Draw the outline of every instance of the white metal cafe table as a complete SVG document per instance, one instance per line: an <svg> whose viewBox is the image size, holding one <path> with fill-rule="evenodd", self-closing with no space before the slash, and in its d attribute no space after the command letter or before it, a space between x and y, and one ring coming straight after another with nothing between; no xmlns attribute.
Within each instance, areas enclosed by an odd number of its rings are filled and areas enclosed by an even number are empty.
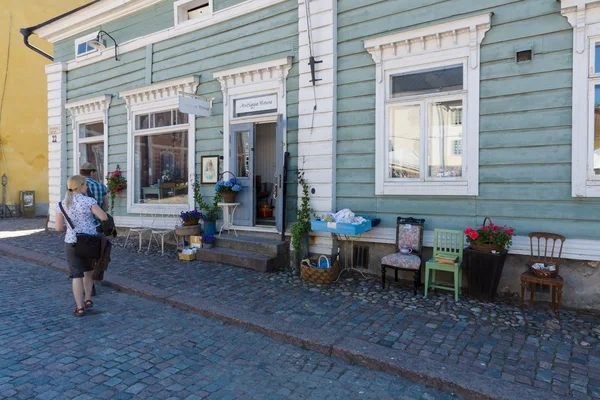
<svg viewBox="0 0 600 400"><path fill-rule="evenodd" d="M219 236L220 237L222 232L225 227L229 233L232 228L236 236L238 236L233 224L234 214L237 207L242 203L220 203L222 202L216 204L223 210L223 224L220 229Z"/></svg>

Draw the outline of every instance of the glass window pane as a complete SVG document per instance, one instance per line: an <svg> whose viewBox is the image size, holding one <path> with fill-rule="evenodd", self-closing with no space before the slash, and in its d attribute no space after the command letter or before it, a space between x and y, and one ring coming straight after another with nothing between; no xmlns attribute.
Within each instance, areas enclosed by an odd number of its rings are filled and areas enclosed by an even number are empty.
<svg viewBox="0 0 600 400"><path fill-rule="evenodd" d="M188 184L187 180L188 172L188 135L186 131L146 136L136 136L135 141L134 168L134 199L135 203L188 204Z"/></svg>
<svg viewBox="0 0 600 400"><path fill-rule="evenodd" d="M428 176L437 178L446 177L462 177L462 138L463 134L462 121L458 121L456 116L459 112L462 116L462 100L456 100L452 101L445 101L435 102L429 105L428 160Z"/></svg>
<svg viewBox="0 0 600 400"><path fill-rule="evenodd" d="M178 110L176 110L176 124L187 124L188 122L188 114L186 113L182 113Z"/></svg>
<svg viewBox="0 0 600 400"><path fill-rule="evenodd" d="M209 5L207 1L206 3L194 8L188 10L188 19L195 19L200 18L208 14L209 9L208 5Z"/></svg>
<svg viewBox="0 0 600 400"><path fill-rule="evenodd" d="M595 44L595 56L594 65L595 65L594 69L595 73L600 73L600 42L599 42Z"/></svg>
<svg viewBox="0 0 600 400"><path fill-rule="evenodd" d="M86 42L84 42L79 44L78 43L77 49L77 53L78 55L82 54L86 52L87 46Z"/></svg>
<svg viewBox="0 0 600 400"><path fill-rule="evenodd" d="M430 70L398 75L391 77L392 91L392 97L400 97L431 93L438 93L463 89L463 67L460 65Z"/></svg>
<svg viewBox="0 0 600 400"><path fill-rule="evenodd" d="M154 123L153 127L157 128L160 127L170 126L173 125L172 120L172 114L170 110L168 111L156 113L153 114L154 118Z"/></svg>
<svg viewBox="0 0 600 400"><path fill-rule="evenodd" d="M236 173L237 177L249 177L249 134L248 130L243 132L237 132L236 139L237 168Z"/></svg>
<svg viewBox="0 0 600 400"><path fill-rule="evenodd" d="M149 115L145 114L146 115L137 115L136 118L136 130L147 129L150 127L149 122Z"/></svg>
<svg viewBox="0 0 600 400"><path fill-rule="evenodd" d="M104 135L104 126L103 122L95 122L97 123L83 124L79 125L79 138L84 138L95 137Z"/></svg>
<svg viewBox="0 0 600 400"><path fill-rule="evenodd" d="M390 110L389 139L388 177L395 178L420 178L420 137L421 133L420 124L420 105L412 105L410 106L395 107Z"/></svg>
<svg viewBox="0 0 600 400"><path fill-rule="evenodd" d="M600 176L600 85L596 85L595 88L594 114L594 127L593 150L593 167L595 175Z"/></svg>
<svg viewBox="0 0 600 400"><path fill-rule="evenodd" d="M80 156L79 161L80 166L87 162L92 163L96 167L97 173L97 180L102 182L105 176L104 169L104 142L80 144L79 149Z"/></svg>

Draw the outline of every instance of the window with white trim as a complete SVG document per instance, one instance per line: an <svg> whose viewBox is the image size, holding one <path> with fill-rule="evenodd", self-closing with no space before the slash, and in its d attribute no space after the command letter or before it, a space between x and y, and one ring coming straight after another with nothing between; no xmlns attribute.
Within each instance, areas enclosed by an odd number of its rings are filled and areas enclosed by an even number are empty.
<svg viewBox="0 0 600 400"><path fill-rule="evenodd" d="M105 158L104 149L104 131L105 129L103 121L93 121L95 122L82 123L78 125L78 131L79 161L78 166L80 166L87 162L92 163L96 168L97 173L96 176L99 181L103 181L105 176L104 165ZM78 173L78 168L75 172Z"/></svg>
<svg viewBox="0 0 600 400"><path fill-rule="evenodd" d="M212 16L213 8L212 0L179 0L174 3L175 26L186 23L193 23L196 21L206 20Z"/></svg>
<svg viewBox="0 0 600 400"><path fill-rule="evenodd" d="M573 29L573 71L572 136L571 148L572 152L571 175L573 197L600 197L600 13L597 12L600 0L562 0L561 5L561 14L566 16Z"/></svg>
<svg viewBox="0 0 600 400"><path fill-rule="evenodd" d="M169 109L146 113L139 113L134 115L134 128L133 132L134 144L134 199L134 203L157 204L187 204L189 191L188 178L189 149L188 144L189 116L175 109Z"/></svg>
<svg viewBox="0 0 600 400"><path fill-rule="evenodd" d="M377 38L365 40L365 47L376 63L376 138L375 195L441 195L478 196L479 164L479 85L480 68L479 61L480 45L490 25L491 17L489 13Z"/></svg>
<svg viewBox="0 0 600 400"><path fill-rule="evenodd" d="M98 33L99 32L95 32L76 39L75 42L75 51L76 59L83 56L88 55L95 52L98 52L98 50L90 45L88 42L93 39L97 37Z"/></svg>
<svg viewBox="0 0 600 400"><path fill-rule="evenodd" d="M462 108L466 100L463 64L458 64L408 72L391 71L389 76L390 96L386 102L387 140L389 144L387 155L387 179L406 179L422 181L434 181L440 179L461 179L463 175L463 164L462 155L455 155L453 149L453 142L462 139L463 127L454 117L457 110Z"/></svg>

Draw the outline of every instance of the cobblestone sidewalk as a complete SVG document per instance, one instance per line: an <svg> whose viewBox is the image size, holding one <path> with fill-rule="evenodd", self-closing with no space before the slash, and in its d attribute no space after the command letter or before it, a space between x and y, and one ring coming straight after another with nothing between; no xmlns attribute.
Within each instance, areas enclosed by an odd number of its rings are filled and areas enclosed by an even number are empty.
<svg viewBox="0 0 600 400"><path fill-rule="evenodd" d="M513 382L516 388L536 388L541 398L553 394L560 398L570 397L578 399L600 398L600 318L597 313L564 310L561 321L555 319L548 306L541 304L521 310L513 299L504 299L494 304L477 302L464 297L456 304L447 293L435 294L423 299L422 292L415 297L410 290L398 288L382 291L377 279L347 279L330 287L308 283L286 273L264 274L229 266L199 262L179 262L173 253L163 256L138 254L117 244L109 272L172 294L248 311L285 323L317 329L325 335L343 335L397 351L418 361L430 361L436 366L442 365L486 382ZM21 237L0 239L0 245L4 243L62 259L62 235L51 232L41 232Z"/></svg>
<svg viewBox="0 0 600 400"><path fill-rule="evenodd" d="M450 400L453 396L384 372L374 371L314 352L283 343L260 334L105 287L95 305L82 319L69 315L74 306L68 279L62 274L34 264L0 255L0 290L2 301L0 312L0 399L146 399L288 399L397 399Z"/></svg>

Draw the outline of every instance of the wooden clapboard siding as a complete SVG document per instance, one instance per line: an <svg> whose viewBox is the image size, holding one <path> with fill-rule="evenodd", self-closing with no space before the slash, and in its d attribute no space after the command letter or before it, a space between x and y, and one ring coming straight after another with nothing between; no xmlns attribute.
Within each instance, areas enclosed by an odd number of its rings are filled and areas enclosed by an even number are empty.
<svg viewBox="0 0 600 400"><path fill-rule="evenodd" d="M154 83L166 81L189 75L200 75L200 83L197 90L198 95L214 98L212 116L207 118L196 118L196 155L196 173L198 173L201 155L223 155L223 97L220 84L212 78L212 72L289 56L294 56L294 62L287 78L287 149L291 156L290 169L297 169L298 105L299 78L298 57L298 22L297 1L288 1L215 25L156 43L122 55L117 63L112 58L70 71L67 76L67 101L76 101L104 94L112 94L112 101L109 111L109 170L113 170L118 164L125 173L127 168L127 112L124 100L118 97L119 92ZM119 20L98 28L120 35L114 37L119 41L130 40L172 26L173 22L173 0L166 1ZM74 59L73 48L74 37L57 44L56 49L64 60ZM295 217L296 184L290 182L287 186L288 196L288 216ZM72 171L73 159L73 135L70 118L67 122L68 152L68 166ZM215 11L239 4L242 0L216 0L214 6ZM116 202L115 211L116 215L126 215L126 205L124 196ZM131 29L126 26L134 21L141 22L156 19L149 27ZM215 191L211 185L203 185L203 194L210 195ZM294 180L294 172L290 172L290 180Z"/></svg>
<svg viewBox="0 0 600 400"><path fill-rule="evenodd" d="M495 223L510 224L522 235L535 230L557 231L569 237L589 239L597 238L600 203L599 199L575 199L571 197L572 28L560 14L560 3L546 0L424 0L417 2L402 2L354 0L338 0L338 54L337 209L348 207L354 211L382 218L382 226L394 226L396 215L412 215L426 218L426 229L445 228L461 229L481 222L484 216L491 216ZM375 69L373 60L364 48L363 40L479 14L493 11L492 26L481 45L480 142L480 192L477 198L455 197L375 196ZM515 63L515 49L533 45L533 61L521 63Z"/></svg>
<svg viewBox="0 0 600 400"><path fill-rule="evenodd" d="M119 44L148 34L172 27L174 23L173 4L174 0L166 0L146 8L117 20L106 23L70 38L55 43L54 48L54 56L55 62L60 62L69 61L75 59L75 51L74 44L76 39L85 35L99 30L103 30L109 33L115 40ZM107 47L112 46L112 42L109 38L107 42Z"/></svg>

